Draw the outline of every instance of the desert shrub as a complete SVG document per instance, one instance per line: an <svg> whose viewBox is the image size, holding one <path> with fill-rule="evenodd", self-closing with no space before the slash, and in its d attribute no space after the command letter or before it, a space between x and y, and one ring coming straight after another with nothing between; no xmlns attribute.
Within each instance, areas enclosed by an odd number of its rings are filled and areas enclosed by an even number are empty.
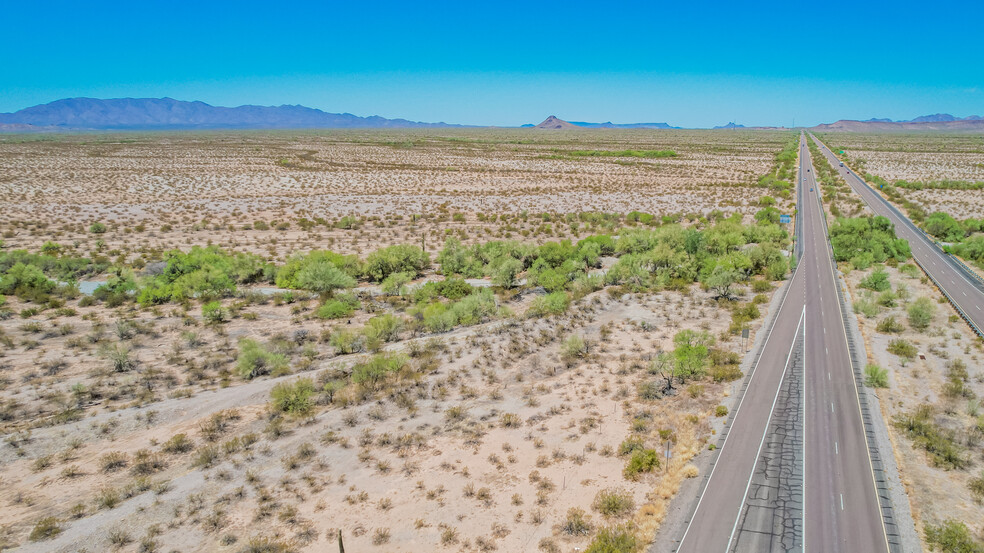
<svg viewBox="0 0 984 553"><path fill-rule="evenodd" d="M230 254L215 246L205 247L195 246L188 252L173 250L165 255L165 266L161 274L154 277L142 288L137 296L137 301L145 306L193 298L210 299L232 296L235 292L236 285L255 282L262 280L269 280L274 268L255 255L242 253Z"/></svg>
<svg viewBox="0 0 984 553"><path fill-rule="evenodd" d="M571 360L582 358L586 356L588 352L588 346L583 337L576 335L572 335L563 341L561 345L561 354L564 359Z"/></svg>
<svg viewBox="0 0 984 553"><path fill-rule="evenodd" d="M585 550L585 553L632 553L636 551L638 547L638 541L631 529L625 526L619 526L608 528L602 528Z"/></svg>
<svg viewBox="0 0 984 553"><path fill-rule="evenodd" d="M28 539L33 542L41 541L53 538L62 532L59 520L55 517L46 517L39 520L35 525L29 535Z"/></svg>
<svg viewBox="0 0 984 553"><path fill-rule="evenodd" d="M430 265L429 255L418 247L409 245L394 245L379 249L370 254L366 259L364 271L367 277L374 281L381 281L391 274L401 272L409 274L416 278Z"/></svg>
<svg viewBox="0 0 984 553"><path fill-rule="evenodd" d="M354 287L356 283L355 279L327 260L318 260L306 264L295 274L296 287L318 293L324 296L330 295L337 290Z"/></svg>
<svg viewBox="0 0 984 553"><path fill-rule="evenodd" d="M570 298L567 292L561 291L557 291L534 299L526 313L527 317L540 317L550 315L558 315L567 311L570 303Z"/></svg>
<svg viewBox="0 0 984 553"><path fill-rule="evenodd" d="M189 451L193 448L194 444L187 436L186 434L181 433L173 436L161 446L163 452L172 454L185 453Z"/></svg>
<svg viewBox="0 0 984 553"><path fill-rule="evenodd" d="M627 491L616 489L598 491L592 506L594 509L606 517L619 517L631 514L635 506L632 496Z"/></svg>
<svg viewBox="0 0 984 553"><path fill-rule="evenodd" d="M968 483L968 486L975 500L979 503L984 502L984 470L978 476L970 479Z"/></svg>
<svg viewBox="0 0 984 553"><path fill-rule="evenodd" d="M315 310L315 315L322 319L338 319L347 317L353 314L361 305L359 301L354 294L344 293L346 294L337 294L332 298L327 300Z"/></svg>
<svg viewBox="0 0 984 553"><path fill-rule="evenodd" d="M123 344L117 343L105 350L105 353L111 364L113 372L127 372L134 368L135 362L130 355L130 349Z"/></svg>
<svg viewBox="0 0 984 553"><path fill-rule="evenodd" d="M904 326L893 316L888 316L878 322L876 326L877 331L883 333L899 333L904 330Z"/></svg>
<svg viewBox="0 0 984 553"><path fill-rule="evenodd" d="M638 479L640 474L651 472L660 466L659 456L655 449L643 448L632 452L624 469L623 474L626 479L633 480Z"/></svg>
<svg viewBox="0 0 984 553"><path fill-rule="evenodd" d="M379 344L396 340L403 326L403 320L391 314L385 314L376 316L369 320L362 332L370 349L378 349Z"/></svg>
<svg viewBox="0 0 984 553"><path fill-rule="evenodd" d="M874 263L883 263L890 258L900 261L904 261L912 256L907 240L896 238L894 226L889 219L881 216L873 217L847 218L839 218L829 229L830 239L834 252L835 261L848 261L862 254L870 254Z"/></svg>
<svg viewBox="0 0 984 553"><path fill-rule="evenodd" d="M891 287L887 272L882 268L877 268L860 282L860 286L864 288L878 292L888 291Z"/></svg>
<svg viewBox="0 0 984 553"><path fill-rule="evenodd" d="M245 546L239 549L238 553L295 553L300 550L293 542L285 541L277 538L265 537L257 537L251 537Z"/></svg>
<svg viewBox="0 0 984 553"><path fill-rule="evenodd" d="M920 331L924 331L928 329L932 321L936 308L931 299L927 297L919 297L909 305L907 312L910 326L914 329Z"/></svg>
<svg viewBox="0 0 984 553"><path fill-rule="evenodd" d="M26 301L35 301L42 302L47 301L47 295L54 291L56 287L56 283L48 279L42 271L34 265L28 265L18 262L6 270L0 279L0 294L7 295L15 295Z"/></svg>
<svg viewBox="0 0 984 553"><path fill-rule="evenodd" d="M491 281L493 285L504 288L511 288L517 285L517 275L524 269L521 261L512 258L508 258L497 265L491 274Z"/></svg>
<svg viewBox="0 0 984 553"><path fill-rule="evenodd" d="M93 234L99 234L106 233L107 229L106 225L100 222L93 222L89 228L89 232Z"/></svg>
<svg viewBox="0 0 984 553"><path fill-rule="evenodd" d="M720 417L724 417L728 415L728 409L726 406L722 405L718 405L715 409L715 416Z"/></svg>
<svg viewBox="0 0 984 553"><path fill-rule="evenodd" d="M874 364L867 364L864 371L865 377L865 385L869 387L878 388L883 388L888 387L888 374L886 369Z"/></svg>
<svg viewBox="0 0 984 553"><path fill-rule="evenodd" d="M255 340L246 338L239 341L239 353L237 359L237 371L241 377L248 380L258 376L272 373L276 374L287 370L288 363L285 355L267 350L264 346Z"/></svg>
<svg viewBox="0 0 984 553"><path fill-rule="evenodd" d="M853 309L856 314L862 314L867 318L873 318L877 316L880 310L878 304L872 300L870 293L866 293L853 303Z"/></svg>
<svg viewBox="0 0 984 553"><path fill-rule="evenodd" d="M317 250L304 254L294 254L276 272L275 282L278 287L290 289L309 289L301 284L320 286L316 283L323 276L330 282L336 284L348 284L344 286L338 286L334 289L354 287L354 280L360 273L361 269L357 257L352 255L347 256L324 250ZM328 269L326 265L331 265L352 280L347 280L335 271ZM304 272L304 282L302 283L299 275Z"/></svg>
<svg viewBox="0 0 984 553"><path fill-rule="evenodd" d="M459 301L449 304L441 302L436 302L410 309L411 314L421 319L425 328L432 332L443 332L458 326L468 326L476 324L496 315L499 311L493 292L487 288L476 290Z"/></svg>
<svg viewBox="0 0 984 553"><path fill-rule="evenodd" d="M338 351L339 354L348 354L361 352L365 350L366 346L365 336L358 332L349 329L339 328L332 333L329 339L329 344Z"/></svg>
<svg viewBox="0 0 984 553"><path fill-rule="evenodd" d="M984 553L984 544L974 538L968 528L964 523L952 519L948 519L937 525L926 523L924 527L925 538L932 551L939 551L943 553Z"/></svg>
<svg viewBox="0 0 984 553"><path fill-rule="evenodd" d="M969 462L957 440L954 432L940 428L933 420L933 412L930 406L922 405L910 413L897 415L893 420L893 424L913 440L914 445L926 451L929 455L934 466L950 469L961 469L967 466Z"/></svg>
<svg viewBox="0 0 984 553"><path fill-rule="evenodd" d="M941 212L935 212L928 215L923 224L923 228L930 234L945 242L958 242L964 238L965 234L965 229L958 221L948 214Z"/></svg>
<svg viewBox="0 0 984 553"><path fill-rule="evenodd" d="M221 303L217 301L209 302L202 305L202 314L203 318L206 322L215 324L223 322L227 318L227 314Z"/></svg>
<svg viewBox="0 0 984 553"><path fill-rule="evenodd" d="M891 353L900 357L913 358L917 355L917 348L911 343L904 339L899 338L891 341L888 345L887 350Z"/></svg>
<svg viewBox="0 0 984 553"><path fill-rule="evenodd" d="M409 360L406 355L394 353L378 353L365 362L354 365L352 369L351 379L353 383L358 384L372 391L378 390L382 383L389 375L397 373L407 365Z"/></svg>
<svg viewBox="0 0 984 553"><path fill-rule="evenodd" d="M277 384L271 391L271 402L275 410L295 416L304 416L310 413L313 407L313 396L315 392L315 386L310 378L301 378L293 382Z"/></svg>
<svg viewBox="0 0 984 553"><path fill-rule="evenodd" d="M412 274L405 272L396 272L390 274L381 281L381 289L385 294L392 295L403 295L405 291L404 287L414 279Z"/></svg>
<svg viewBox="0 0 984 553"><path fill-rule="evenodd" d="M579 508L573 507L568 510L566 518L561 525L561 530L566 534L572 536L580 536L589 534L591 531L591 525L584 510Z"/></svg>

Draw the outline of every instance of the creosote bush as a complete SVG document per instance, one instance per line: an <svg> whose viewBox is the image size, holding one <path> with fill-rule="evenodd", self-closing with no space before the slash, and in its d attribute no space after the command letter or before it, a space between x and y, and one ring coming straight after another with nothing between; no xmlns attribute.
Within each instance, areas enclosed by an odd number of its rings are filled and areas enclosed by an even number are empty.
<svg viewBox="0 0 984 553"><path fill-rule="evenodd" d="M313 396L316 390L314 383L310 378L301 378L293 382L285 382L277 384L271 391L271 401L273 408L277 411L299 417L308 415L313 409Z"/></svg>
<svg viewBox="0 0 984 553"><path fill-rule="evenodd" d="M288 370L287 358L282 354L271 352L255 340L246 338L239 342L239 354L237 360L237 371L241 377L248 380L266 374L278 375L284 373Z"/></svg>

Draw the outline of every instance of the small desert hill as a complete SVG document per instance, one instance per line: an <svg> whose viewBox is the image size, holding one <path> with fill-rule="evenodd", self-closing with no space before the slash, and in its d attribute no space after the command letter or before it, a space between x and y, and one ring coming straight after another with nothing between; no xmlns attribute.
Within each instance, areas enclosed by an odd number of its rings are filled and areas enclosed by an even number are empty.
<svg viewBox="0 0 984 553"><path fill-rule="evenodd" d="M560 130L578 129L578 126L566 121L560 119L552 115L533 128L539 129Z"/></svg>

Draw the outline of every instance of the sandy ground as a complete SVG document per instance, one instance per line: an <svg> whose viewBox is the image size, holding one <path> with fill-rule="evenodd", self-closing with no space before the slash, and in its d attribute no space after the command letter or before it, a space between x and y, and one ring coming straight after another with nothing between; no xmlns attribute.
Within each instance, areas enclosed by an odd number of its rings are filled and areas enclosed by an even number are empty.
<svg viewBox="0 0 984 553"><path fill-rule="evenodd" d="M6 199L0 218L0 233L8 246L35 248L48 239L85 251L127 257L208 242L281 259L300 248L327 247L345 253L364 253L386 243L419 243L436 250L450 232L468 242L502 237L541 241L595 232L592 223L565 217L580 212L626 213L635 210L657 214L706 213L714 209L751 214L764 190L753 185L771 166L786 134L694 131L599 132L558 134L484 130L480 131L341 131L303 134L259 133L82 135L38 138L0 137L0 195ZM573 157L572 150L676 150L677 157L652 159L628 157ZM86 231L95 220L107 224L109 231L96 237ZM336 225L343 217L352 217L352 229L348 223Z"/></svg>
<svg viewBox="0 0 984 553"><path fill-rule="evenodd" d="M969 371L968 387L979 397L984 393L984 374L980 371L982 356L981 342L948 304L937 304L936 313L929 329L924 332L916 332L907 323L906 302L900 300L895 308L882 307L874 318L858 315L870 362L889 370L889 387L878 391L883 415L888 425L896 456L920 535L925 523L935 524L950 518L965 522L977 536L984 530L984 506L972 496L967 484L971 478L980 476L984 455L977 437L975 407L980 403L975 399L945 397L943 390L946 382L947 364L957 360L964 361ZM899 416L911 412L920 405L930 405L935 410L934 422L944 428L954 430L970 463L966 469L947 469L934 466L926 452L914 446L912 440L892 422ZM896 269L888 268L893 289L897 290L900 285L907 290L910 300L923 296L936 300L942 296L920 272L915 277L903 275ZM888 343L899 338L906 339L918 348L918 355L912 360L903 359L887 351ZM846 277L855 300L866 296L867 291L859 287L859 281L871 270L850 272ZM893 315L906 328L898 333L877 332L877 322Z"/></svg>
<svg viewBox="0 0 984 553"><path fill-rule="evenodd" d="M236 550L252 536L277 536L310 551L324 550L341 528L347 546L355 550L405 551L436 550L535 550L545 538L568 550L585 544L589 536L568 536L559 527L573 506L587 511L592 528L633 518L654 530L681 479L697 475L687 462L712 435L710 419L730 386L706 381L692 392L647 402L637 397L637 384L652 378L643 370L652 351L671 349L672 335L681 328L706 328L717 334L728 321L703 292L609 298L604 290L588 297L563 319L482 325L437 337L439 368L419 383L410 402L385 397L349 408L327 407L310 420L287 422L283 435L270 434L267 404L272 386L297 375L215 385L222 377L197 380L168 364L166 352L184 327L158 319L159 336L137 335L140 369L114 385L121 388L151 371L170 372L181 383L138 400L126 397L86 406L83 420L19 431L19 421L41 416L60 391L80 382L91 387L105 377L105 359L74 353L57 377L38 374L37 366L65 351L58 338L41 338L38 348L6 350L3 397L22 406L8 426L0 456L0 477L6 486L4 531L8 544L23 543L34 522L46 515L60 518L64 531L53 540L24 545L23 551L104 550L113 538L129 537L128 551L151 541L166 550L197 551ZM673 437L674 461L667 470L632 482L621 475L626 460L617 454L619 444L632 433L658 446L661 431ZM183 432L200 448L211 444L220 452L218 461L207 470L190 465L198 452L160 453L162 463L142 480L133 472L138 449L160 452L162 443ZM249 331L238 322L216 332L196 327L203 343L181 354L197 359L223 350L225 341ZM609 521L591 508L597 492L617 488L632 498L637 509ZM256 308L268 324L256 336L309 327L310 323L292 324L287 305ZM574 333L592 343L588 357L569 364L558 357L559 340ZM318 353L306 374L353 362L357 355L333 356L326 346L314 343ZM124 452L132 462L127 467L105 471L101 463L108 452ZM3 321L4 333L16 341L28 339L18 320ZM122 498L111 510L97 498L112 489ZM207 429L217 413L223 419L222 430ZM505 413L516 414L516 427L502 425ZM461 418L449 418L449 408L462 407ZM78 333L91 331L79 317Z"/></svg>
<svg viewBox="0 0 984 553"><path fill-rule="evenodd" d="M943 180L984 181L984 145L978 135L948 135L936 133L915 133L890 135L840 134L821 137L834 150L844 150L855 169L879 176L891 182L902 180L913 182L926 182ZM928 212L941 211L961 219L971 217L978 218L984 216L984 192L959 190L907 190L900 190L907 198L923 205Z"/></svg>

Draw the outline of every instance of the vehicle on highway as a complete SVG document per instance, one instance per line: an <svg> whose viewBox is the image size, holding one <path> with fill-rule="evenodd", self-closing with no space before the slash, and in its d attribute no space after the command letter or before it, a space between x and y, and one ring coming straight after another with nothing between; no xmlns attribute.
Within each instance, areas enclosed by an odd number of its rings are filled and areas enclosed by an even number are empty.
<svg viewBox="0 0 984 553"><path fill-rule="evenodd" d="M839 165L840 167L844 167L844 162L840 162Z"/></svg>
<svg viewBox="0 0 984 553"><path fill-rule="evenodd" d="M811 192L815 191L814 190L811 186L810 191Z"/></svg>

